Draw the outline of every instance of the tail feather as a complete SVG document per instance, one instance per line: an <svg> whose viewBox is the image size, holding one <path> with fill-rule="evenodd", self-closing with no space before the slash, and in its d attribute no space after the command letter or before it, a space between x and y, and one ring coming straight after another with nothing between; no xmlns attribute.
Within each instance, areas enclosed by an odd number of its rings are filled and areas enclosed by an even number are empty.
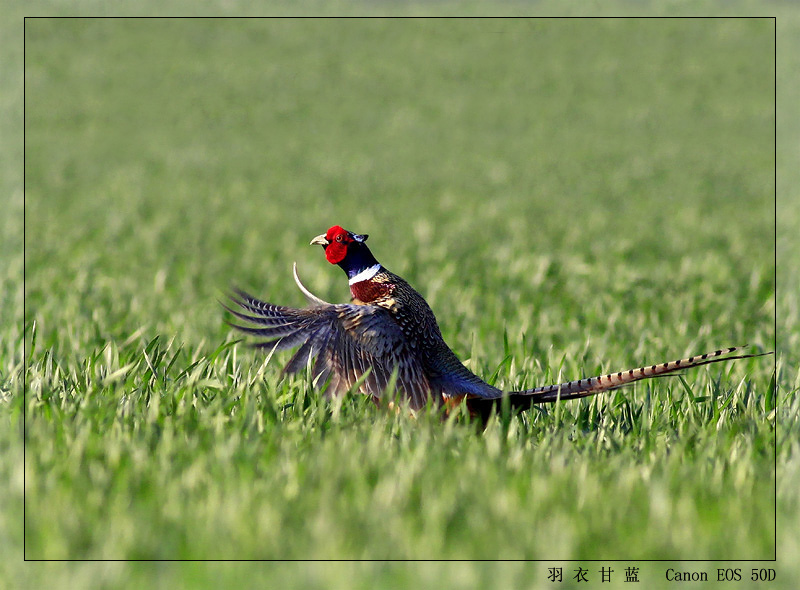
<svg viewBox="0 0 800 590"><path fill-rule="evenodd" d="M496 398L474 398L467 400L471 412L484 416L494 407L500 407L504 396L508 398L512 409L527 409L534 405L581 398L612 390L646 379L672 374L682 370L719 362L758 357L773 354L772 352L763 353L727 355L742 350L745 346L727 348L704 354L670 362L556 384L538 387L526 390L506 393Z"/></svg>

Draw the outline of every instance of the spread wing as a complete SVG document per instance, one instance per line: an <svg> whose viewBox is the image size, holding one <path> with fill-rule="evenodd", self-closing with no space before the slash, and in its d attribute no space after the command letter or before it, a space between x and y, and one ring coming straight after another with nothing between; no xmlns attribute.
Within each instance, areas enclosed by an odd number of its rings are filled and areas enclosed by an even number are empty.
<svg viewBox="0 0 800 590"><path fill-rule="evenodd" d="M377 399L383 395L396 370L395 388L416 409L424 406L427 401L431 388L416 350L406 339L397 323L386 309L377 306L348 304L328 304L311 295L314 306L303 309L281 306L262 301L238 289L230 298L238 309L224 306L232 315L250 325L230 324L242 332L269 339L253 346L270 352L299 347L284 368L284 373L295 373L311 366L315 385L321 387L328 383L326 395L342 395L358 385L358 390Z"/></svg>

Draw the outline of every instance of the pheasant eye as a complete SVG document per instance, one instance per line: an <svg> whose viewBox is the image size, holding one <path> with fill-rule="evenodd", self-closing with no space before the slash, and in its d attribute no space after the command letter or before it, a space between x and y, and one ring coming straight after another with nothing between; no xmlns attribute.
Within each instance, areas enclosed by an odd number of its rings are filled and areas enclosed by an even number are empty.
<svg viewBox="0 0 800 590"><path fill-rule="evenodd" d="M336 236L336 241L341 243L343 240L343 236L341 234Z"/></svg>

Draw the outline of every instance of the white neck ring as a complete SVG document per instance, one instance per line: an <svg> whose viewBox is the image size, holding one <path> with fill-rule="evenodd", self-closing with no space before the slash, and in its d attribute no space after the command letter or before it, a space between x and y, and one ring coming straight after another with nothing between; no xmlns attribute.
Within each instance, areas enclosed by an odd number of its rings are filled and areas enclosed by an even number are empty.
<svg viewBox="0 0 800 590"><path fill-rule="evenodd" d="M352 285L356 283L371 279L378 273L381 267L379 263L360 272L356 275L349 279L349 284Z"/></svg>

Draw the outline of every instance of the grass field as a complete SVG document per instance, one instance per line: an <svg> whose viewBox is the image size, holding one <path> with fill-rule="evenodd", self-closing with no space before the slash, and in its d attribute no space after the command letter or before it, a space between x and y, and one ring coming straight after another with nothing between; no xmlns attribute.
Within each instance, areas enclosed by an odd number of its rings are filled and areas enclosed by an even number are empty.
<svg viewBox="0 0 800 590"><path fill-rule="evenodd" d="M780 446L786 493L798 481L796 368L779 372L780 394L771 396L772 358L717 365L584 401L494 420L483 434L467 423L383 413L358 396L334 404L320 399L303 378L280 381L281 356L270 362L240 344L225 325L217 299L234 283L277 303L303 304L290 276L293 260L311 289L330 301L348 298L345 278L307 241L334 223L368 234L376 257L419 289L436 313L446 340L474 371L507 390L565 380L749 342L757 350L775 349L773 22L768 20L540 21L28 21L26 27L26 126L25 345L27 398L20 396L20 327L2 323L4 418L18 434L26 412L25 555L28 559L713 559L771 559L775 554L775 444ZM468 570L463 576L514 583L544 574L517 564L500 576ZM14 301L21 260L4 261L5 301ZM797 296L781 302L788 327L797 324ZM387 565L373 572L402 587L403 577ZM8 478L21 490L22 466L6 465ZM779 410L793 425L775 435ZM799 358L796 338L780 366ZM311 568L304 581L324 579L325 571ZM437 580L425 566L416 579ZM186 574L208 578L199 564ZM782 507L798 507L795 494Z"/></svg>

